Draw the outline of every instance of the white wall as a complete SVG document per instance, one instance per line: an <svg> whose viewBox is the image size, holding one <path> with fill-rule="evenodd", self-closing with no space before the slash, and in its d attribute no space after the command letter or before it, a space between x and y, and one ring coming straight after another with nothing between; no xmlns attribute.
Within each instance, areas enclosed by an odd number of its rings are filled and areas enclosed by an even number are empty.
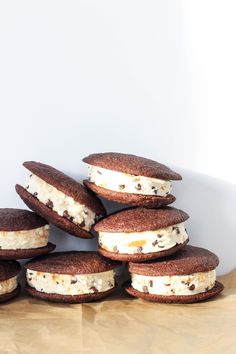
<svg viewBox="0 0 236 354"><path fill-rule="evenodd" d="M80 179L86 172L81 163L82 157L92 152L103 151L115 151L128 152L149 157L173 166L185 176L184 182L174 185L178 199L176 205L192 214L188 226L193 244L202 245L218 253L221 259L220 273L225 272L236 266L234 253L236 224L234 203L236 190L235 183L236 172L234 155L235 147L235 132L236 50L235 41L236 25L234 19L236 5L235 1L128 1L49 1L0 1L0 112L1 134L0 144L1 154L1 207L24 207L14 191L14 183L23 181L25 173L20 165L23 161L31 159L48 163ZM66 236L62 232L54 230L53 240L59 244L58 249L83 248L94 247L95 242L80 240Z"/></svg>

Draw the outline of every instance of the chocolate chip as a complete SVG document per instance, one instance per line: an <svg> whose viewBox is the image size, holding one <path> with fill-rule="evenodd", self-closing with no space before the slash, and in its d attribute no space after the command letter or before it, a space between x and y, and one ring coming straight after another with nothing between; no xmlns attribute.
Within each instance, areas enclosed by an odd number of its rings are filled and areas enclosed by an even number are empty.
<svg viewBox="0 0 236 354"><path fill-rule="evenodd" d="M187 234L187 229L185 227L185 231Z"/></svg>
<svg viewBox="0 0 236 354"><path fill-rule="evenodd" d="M113 248L113 252L118 253L119 253L118 247L115 245Z"/></svg>
<svg viewBox="0 0 236 354"><path fill-rule="evenodd" d="M126 185L123 184L119 185L119 189L123 190L124 188L125 190L125 186Z"/></svg>
<svg viewBox="0 0 236 354"><path fill-rule="evenodd" d="M175 226L171 229L174 231L176 231L177 234L181 234L180 233L179 227Z"/></svg>
<svg viewBox="0 0 236 354"><path fill-rule="evenodd" d="M159 243L158 242L156 239L153 243L152 241L152 245L155 246Z"/></svg>
<svg viewBox="0 0 236 354"><path fill-rule="evenodd" d="M26 189L29 189L29 185L28 186L27 184Z"/></svg>
<svg viewBox="0 0 236 354"><path fill-rule="evenodd" d="M46 278L46 275L43 275L43 278Z"/></svg>
<svg viewBox="0 0 236 354"><path fill-rule="evenodd" d="M75 218L71 216L69 219L72 223L74 219Z"/></svg>
<svg viewBox="0 0 236 354"><path fill-rule="evenodd" d="M73 284L77 283L77 279L71 279L71 284Z"/></svg>
<svg viewBox="0 0 236 354"><path fill-rule="evenodd" d="M113 287L114 285L115 284L111 281L108 281L108 285L109 287Z"/></svg>
<svg viewBox="0 0 236 354"><path fill-rule="evenodd" d="M31 272L29 272L29 275L33 275L33 273Z"/></svg>
<svg viewBox="0 0 236 354"><path fill-rule="evenodd" d="M141 184L139 182L135 187L136 190L141 190L142 188Z"/></svg>
<svg viewBox="0 0 236 354"><path fill-rule="evenodd" d="M84 227L85 225L85 223L84 218L80 224L79 222L79 225L80 227Z"/></svg>
<svg viewBox="0 0 236 354"><path fill-rule="evenodd" d="M159 234L157 234L158 239L159 238L162 238L163 235Z"/></svg>
<svg viewBox="0 0 236 354"><path fill-rule="evenodd" d="M142 289L144 293L148 293L148 287L147 286L143 286Z"/></svg>
<svg viewBox="0 0 236 354"><path fill-rule="evenodd" d="M31 279L33 278L28 278L29 281L33 280Z"/></svg>
<svg viewBox="0 0 236 354"><path fill-rule="evenodd" d="M205 291L209 291L209 287L207 287L206 286Z"/></svg>
<svg viewBox="0 0 236 354"><path fill-rule="evenodd" d="M95 293L99 292L98 291L98 290L95 286L91 286L93 287L90 287L90 291L91 290Z"/></svg>
<svg viewBox="0 0 236 354"><path fill-rule="evenodd" d="M42 291L43 291L42 287L41 290Z"/></svg>
<svg viewBox="0 0 236 354"><path fill-rule="evenodd" d="M195 285L193 284L191 284L191 287L190 285L189 290L193 290L192 291L195 289Z"/></svg>
<svg viewBox="0 0 236 354"><path fill-rule="evenodd" d="M141 254L143 249L141 246L137 248L137 253Z"/></svg>
<svg viewBox="0 0 236 354"><path fill-rule="evenodd" d="M88 215L88 211L86 210L83 211L85 215Z"/></svg>
<svg viewBox="0 0 236 354"><path fill-rule="evenodd" d="M97 173L101 175L103 174L98 170L97 169Z"/></svg>
<svg viewBox="0 0 236 354"><path fill-rule="evenodd" d="M153 281L151 279L149 282L149 286L152 287L153 287Z"/></svg>
<svg viewBox="0 0 236 354"><path fill-rule="evenodd" d="M53 208L53 203L49 198L48 201L46 204L47 207L51 209Z"/></svg>
<svg viewBox="0 0 236 354"><path fill-rule="evenodd" d="M38 194L39 193L35 192L33 194L36 198Z"/></svg>
<svg viewBox="0 0 236 354"><path fill-rule="evenodd" d="M171 289L171 291L174 295L175 294L175 290L173 289Z"/></svg>
<svg viewBox="0 0 236 354"><path fill-rule="evenodd" d="M165 286L170 286L172 284L165 284Z"/></svg>
<svg viewBox="0 0 236 354"><path fill-rule="evenodd" d="M56 280L56 284L59 284L58 280L57 282Z"/></svg>
<svg viewBox="0 0 236 354"><path fill-rule="evenodd" d="M31 173L29 177L30 177L31 179L32 175Z"/></svg>

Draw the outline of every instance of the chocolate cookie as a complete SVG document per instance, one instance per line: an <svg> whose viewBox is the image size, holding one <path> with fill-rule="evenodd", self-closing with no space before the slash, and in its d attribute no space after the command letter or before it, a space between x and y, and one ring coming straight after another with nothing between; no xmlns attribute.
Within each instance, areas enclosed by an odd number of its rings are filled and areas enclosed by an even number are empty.
<svg viewBox="0 0 236 354"><path fill-rule="evenodd" d="M158 207L169 204L175 201L175 197L170 194L171 190L171 180L182 180L181 176L166 166L155 161L133 155L108 152L110 153L91 154L82 160L89 165L88 180L84 181L85 186L97 194L109 200L129 205L152 207Z"/></svg>
<svg viewBox="0 0 236 354"><path fill-rule="evenodd" d="M155 261L151 261L144 263L136 263L130 262L128 265L129 272L131 273L131 282L127 282L125 286L126 291L133 296L141 298L145 300L168 303L190 303L205 300L217 295L224 289L223 285L216 280L216 276L215 269L218 265L219 261L217 256L213 253L205 249L187 245L177 253L167 258Z"/></svg>
<svg viewBox="0 0 236 354"><path fill-rule="evenodd" d="M9 300L17 296L20 292L20 285L18 284L17 277L21 269L21 267L19 263L15 261L0 261L0 302L4 302Z"/></svg>
<svg viewBox="0 0 236 354"><path fill-rule="evenodd" d="M92 238L93 236L90 232L92 226L101 216L105 215L105 210L101 202L96 196L89 192L79 183L70 177L50 166L37 162L30 161L23 164L31 173L28 181L24 187L16 185L17 192L29 208L33 210L53 224L72 235L83 238Z"/></svg>
<svg viewBox="0 0 236 354"><path fill-rule="evenodd" d="M5 209L0 209L0 260L7 260L29 258L39 255L48 253L55 249L55 245L48 242L49 232L49 226L46 220L34 213L28 210L4 208Z"/></svg>
<svg viewBox="0 0 236 354"><path fill-rule="evenodd" d="M167 256L178 251L186 245L189 240L184 223L189 218L188 214L181 210L169 207L165 207L158 209L149 209L141 208L132 208L117 212L103 219L94 226L94 230L98 232L99 252L106 257L116 260L127 261L140 262Z"/></svg>
<svg viewBox="0 0 236 354"><path fill-rule="evenodd" d="M75 251L55 253L49 255L37 257L26 264L26 271L27 285L26 290L33 296L51 301L75 303L78 302L85 302L99 299L108 295L115 289L115 277L114 268L119 267L122 263L109 260L95 252Z"/></svg>

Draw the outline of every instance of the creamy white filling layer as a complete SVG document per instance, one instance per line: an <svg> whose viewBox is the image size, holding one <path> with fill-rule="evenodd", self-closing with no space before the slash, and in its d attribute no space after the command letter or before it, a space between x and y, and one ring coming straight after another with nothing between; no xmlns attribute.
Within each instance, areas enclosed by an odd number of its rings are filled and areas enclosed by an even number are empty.
<svg viewBox="0 0 236 354"><path fill-rule="evenodd" d="M65 295L78 295L109 291L108 290L112 289L115 285L115 274L114 270L99 273L87 274L76 274L72 275L64 274L57 274L42 272L35 271L27 269L26 273L27 283L32 287L41 292L58 294Z"/></svg>
<svg viewBox="0 0 236 354"><path fill-rule="evenodd" d="M94 183L98 186L114 191L124 193L140 194L145 195L167 196L171 191L171 182L155 178L151 178L143 176L137 176L120 172L115 171L102 168L96 166L88 165L88 180Z"/></svg>
<svg viewBox="0 0 236 354"><path fill-rule="evenodd" d="M74 200L72 197L68 196L54 187L35 175L31 174L25 186L26 190L37 198L40 202L44 204L50 208L58 214L68 219L72 222L78 225L85 230L88 231L90 230L95 221L96 214L91 210L85 206Z"/></svg>
<svg viewBox="0 0 236 354"><path fill-rule="evenodd" d="M17 249L27 249L38 248L46 246L48 242L49 234L49 225L45 225L45 226L30 230L12 231L13 232L5 231L0 231L0 249L14 250Z"/></svg>
<svg viewBox="0 0 236 354"><path fill-rule="evenodd" d="M188 239L188 235L186 231L184 223L181 223L154 231L150 231L131 233L119 233L99 232L99 236L98 240L100 247L110 252L125 254L148 253L157 252L169 249L173 247L177 244L182 244Z"/></svg>
<svg viewBox="0 0 236 354"><path fill-rule="evenodd" d="M17 285L18 285L17 282L17 277L13 277L6 280L2 281L0 281L0 295L6 294L11 292L16 289Z"/></svg>
<svg viewBox="0 0 236 354"><path fill-rule="evenodd" d="M135 274L131 274L131 284L133 288L141 292L158 295L167 295L165 296L174 295L192 295L201 293L209 290L214 287L216 278L216 273L214 269L212 271L196 273L189 275L160 276L150 276Z"/></svg>

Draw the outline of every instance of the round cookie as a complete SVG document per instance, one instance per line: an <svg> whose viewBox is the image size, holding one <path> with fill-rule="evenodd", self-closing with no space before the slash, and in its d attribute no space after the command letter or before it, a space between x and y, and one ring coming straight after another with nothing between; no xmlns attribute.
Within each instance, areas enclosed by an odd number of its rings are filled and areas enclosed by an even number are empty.
<svg viewBox="0 0 236 354"><path fill-rule="evenodd" d="M219 265L219 258L213 253L205 249L187 245L177 253L167 258L156 261L151 261L144 263L136 263L130 262L128 265L129 272L131 273L131 282L126 282L125 289L130 295L151 301L167 303L192 303L208 299L217 295L224 289L223 285L216 280L215 268Z"/></svg>
<svg viewBox="0 0 236 354"><path fill-rule="evenodd" d="M46 220L31 211L20 209L3 208L5 209L0 209L0 260L8 260L30 258L39 255L48 253L54 250L56 246L53 244L48 242L49 232L49 226Z"/></svg>
<svg viewBox="0 0 236 354"><path fill-rule="evenodd" d="M74 303L91 301L99 299L104 297L111 293L116 288L114 268L119 267L122 263L109 260L95 252L77 251L54 253L49 255L37 257L25 264L27 284L26 290L33 296L50 301Z"/></svg>
<svg viewBox="0 0 236 354"><path fill-rule="evenodd" d="M115 213L103 219L94 226L94 230L98 232L99 252L106 257L116 260L125 261L140 262L163 257L175 253L184 247L189 240L184 223L189 218L188 214L181 210L175 208L167 207L156 209L149 209L138 207L123 210Z"/></svg>
<svg viewBox="0 0 236 354"><path fill-rule="evenodd" d="M89 155L82 160L89 165L88 179L84 181L85 186L97 194L109 200L129 205L151 207L158 207L170 204L175 201L175 197L171 193L171 180L182 180L181 176L166 166L150 159L139 157L134 155L108 152Z"/></svg>
<svg viewBox="0 0 236 354"><path fill-rule="evenodd" d="M25 187L16 184L16 190L27 206L34 211L56 226L74 236L84 238L92 238L93 236L90 232L92 225L102 216L106 213L102 204L98 198L90 192L82 185L70 177L50 166L38 162L30 161L23 164L31 173Z"/></svg>
<svg viewBox="0 0 236 354"><path fill-rule="evenodd" d="M16 261L0 261L0 303L5 302L17 296L20 292L20 286L17 281L17 276L20 272L21 268L20 264Z"/></svg>

